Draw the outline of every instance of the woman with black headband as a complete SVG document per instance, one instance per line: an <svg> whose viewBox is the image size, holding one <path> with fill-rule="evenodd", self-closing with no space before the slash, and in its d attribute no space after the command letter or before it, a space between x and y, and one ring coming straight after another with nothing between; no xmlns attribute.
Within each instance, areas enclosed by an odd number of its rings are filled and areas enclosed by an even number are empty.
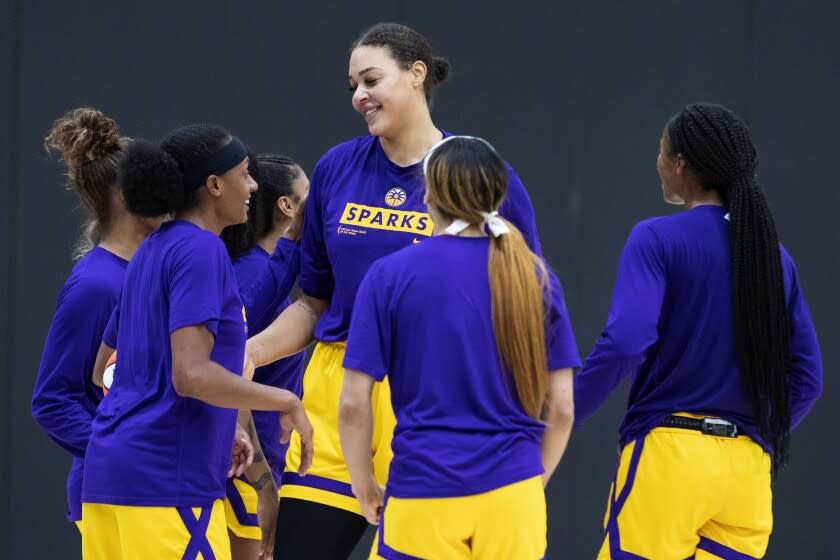
<svg viewBox="0 0 840 560"><path fill-rule="evenodd" d="M95 369L100 372L112 348L119 350L119 367L109 394L98 409L90 441L83 490L83 515L90 523L83 539L83 555L90 559L197 558L231 558L223 502L238 409L279 411L285 440L293 428L305 443L305 457L299 472L304 475L312 458L312 429L297 396L288 391L242 379L242 364L248 328L232 265L219 235L223 227L246 221L250 196L257 186L249 174L245 146L220 126L192 125L172 131L158 147L142 141L131 143L123 159L120 176L128 209L141 216L172 212L175 218L150 236L140 247L128 269L119 306L107 328Z"/></svg>
<svg viewBox="0 0 840 560"><path fill-rule="evenodd" d="M819 346L793 260L779 243L772 216L756 178L757 154L745 123L726 108L708 103L688 106L670 120L661 138L657 166L666 202L683 206L685 212L643 221L633 229L622 254L607 326L574 383L576 422L584 422L626 375L633 376L627 413L619 430L621 456L609 503L605 536L598 558L708 559L716 558L745 560L764 557L772 527L771 474L786 462L790 431L804 418L822 391L822 369Z"/></svg>

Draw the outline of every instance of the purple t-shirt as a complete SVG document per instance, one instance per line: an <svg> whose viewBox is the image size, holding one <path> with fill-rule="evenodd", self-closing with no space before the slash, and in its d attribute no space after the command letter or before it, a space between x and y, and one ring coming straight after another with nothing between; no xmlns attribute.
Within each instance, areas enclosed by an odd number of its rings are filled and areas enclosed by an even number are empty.
<svg viewBox="0 0 840 560"><path fill-rule="evenodd" d="M173 388L170 334L183 327L204 325L215 337L210 359L237 375L241 375L247 329L233 268L223 243L216 235L189 222L178 220L164 224L143 242L129 265L116 317L119 369L108 396L99 406L86 456L83 492L83 502L123 505L200 507L224 497L237 411L213 406L199 400L179 396Z"/></svg>
<svg viewBox="0 0 840 560"><path fill-rule="evenodd" d="M274 266L281 267L279 257L283 256L290 278L296 277L299 270L299 250L297 244L281 238L278 242L274 258L258 245L244 255L235 259L233 265L240 290L246 290L252 282L263 274L271 259L275 260ZM252 411L254 422L264 454L279 486L285 466L285 457L288 446L280 443L279 413L272 411ZM255 370L254 381L288 390L301 397L305 352L301 352ZM265 307L265 302L259 301L246 302L246 312L249 322L249 335L254 336L262 330L282 312L291 302L288 297L283 297L282 303L266 315L267 322L263 324L255 324L250 317L259 314L258 308Z"/></svg>
<svg viewBox="0 0 840 560"><path fill-rule="evenodd" d="M72 455L72 463L67 479L68 520L74 521L81 520L81 499L84 458L96 409L103 396L102 390L93 384L91 375L106 323L119 298L128 262L100 247L95 247L76 264L58 296L55 313L46 340L32 398L32 416L50 438Z"/></svg>
<svg viewBox="0 0 840 560"><path fill-rule="evenodd" d="M691 210L641 222L631 232L619 262L616 283L606 327L574 381L576 426L586 421L625 376L633 376L627 412L618 433L622 444L645 434L673 412L685 412L722 417L735 423L741 430L762 445L750 401L743 387L733 325L729 224L722 206L699 206ZM799 284L796 268L789 254L781 247L785 294L791 321L791 428L800 422L820 394L822 386L822 365L815 329Z"/></svg>
<svg viewBox="0 0 840 560"><path fill-rule="evenodd" d="M330 301L329 307L321 317L315 330L315 339L328 342L346 340L352 307L359 284L370 266L374 261L397 250L428 238L432 234L433 224L423 203L424 183L421 163L402 168L389 160L381 147L378 136L365 136L340 144L329 151L317 164L312 176L305 216L302 244L300 287L306 294ZM511 167L507 165L509 180L507 197L500 209L501 215L516 225L534 252L541 253L532 205L524 186Z"/></svg>
<svg viewBox="0 0 840 560"><path fill-rule="evenodd" d="M397 423L392 444L394 455L389 474L388 492L397 498L426 498L464 496L485 492L542 474L540 447L545 426L527 415L520 404L511 373L500 364L492 322L488 264L489 239L484 237L455 237L442 234L377 261L365 276L356 298L343 367L359 370L379 381L388 376ZM546 340L549 370L579 367L580 360L559 282L552 274L552 295L546 318Z"/></svg>

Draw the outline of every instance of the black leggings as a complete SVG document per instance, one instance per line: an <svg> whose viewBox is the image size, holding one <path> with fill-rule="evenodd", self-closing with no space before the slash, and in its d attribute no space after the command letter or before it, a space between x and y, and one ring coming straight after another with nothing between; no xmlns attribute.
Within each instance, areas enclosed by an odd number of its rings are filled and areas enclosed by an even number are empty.
<svg viewBox="0 0 840 560"><path fill-rule="evenodd" d="M319 503L291 498L284 498L280 500L275 542L275 560L346 560L351 554L364 533L368 523L363 516Z"/></svg>

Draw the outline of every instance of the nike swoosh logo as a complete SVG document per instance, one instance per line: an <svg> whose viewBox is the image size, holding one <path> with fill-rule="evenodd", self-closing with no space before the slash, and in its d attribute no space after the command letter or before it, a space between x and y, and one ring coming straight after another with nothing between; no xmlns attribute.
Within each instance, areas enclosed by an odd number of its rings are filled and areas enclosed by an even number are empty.
<svg viewBox="0 0 840 560"><path fill-rule="evenodd" d="M419 242L421 241L416 238L415 237L412 241L413 244L416 244L421 243Z"/></svg>

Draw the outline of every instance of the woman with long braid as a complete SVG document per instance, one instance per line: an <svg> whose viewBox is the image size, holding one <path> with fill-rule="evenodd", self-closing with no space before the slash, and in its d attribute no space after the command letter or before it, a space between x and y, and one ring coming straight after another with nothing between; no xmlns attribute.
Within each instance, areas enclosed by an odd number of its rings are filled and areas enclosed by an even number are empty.
<svg viewBox="0 0 840 560"><path fill-rule="evenodd" d="M576 425L586 420L626 375L632 375L628 409L619 431L621 457L610 496L605 535L598 559L763 558L772 528L771 477L787 461L790 432L809 411L822 391L822 366L817 338L791 257L778 242L774 221L756 178L757 154L744 122L726 108L709 104L689 105L669 121L661 139L657 166L666 202L684 206L685 212L643 221L633 228L621 257L607 326L574 382Z"/></svg>

